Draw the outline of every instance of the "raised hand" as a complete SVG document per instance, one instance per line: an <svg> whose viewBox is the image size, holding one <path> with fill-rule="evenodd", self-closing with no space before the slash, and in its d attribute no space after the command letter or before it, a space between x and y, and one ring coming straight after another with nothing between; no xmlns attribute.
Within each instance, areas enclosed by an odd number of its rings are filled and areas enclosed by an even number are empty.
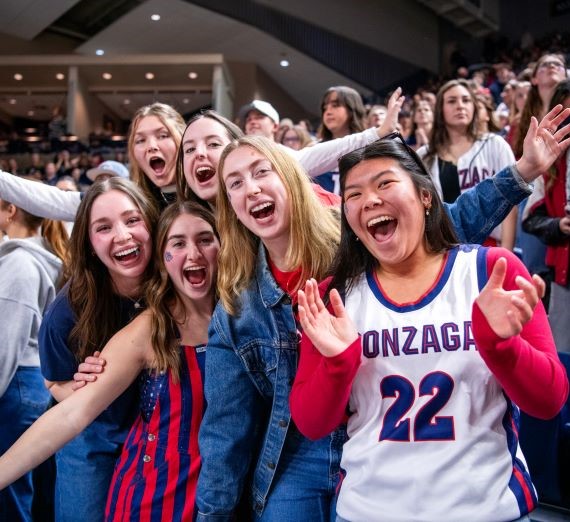
<svg viewBox="0 0 570 522"><path fill-rule="evenodd" d="M399 86L392 94L388 102L386 116L384 122L378 127L377 132L379 138L385 136L398 129L398 116L406 96L402 96L402 90Z"/></svg>
<svg viewBox="0 0 570 522"><path fill-rule="evenodd" d="M334 315L327 310L320 296L317 283L314 279L309 279L305 285L305 289L298 292L298 307L299 317L303 331L322 355L326 357L333 357L341 353L358 338L358 333L352 321L346 312L339 294L334 288L330 293L330 301Z"/></svg>
<svg viewBox="0 0 570 522"><path fill-rule="evenodd" d="M523 143L523 154L516 166L521 176L526 182L531 182L548 169L560 154L570 146L570 138L566 137L570 134L570 124L558 130L558 126L570 115L570 108L564 109L562 105L557 105L548 113L544 117L539 124L535 117L531 117L531 122Z"/></svg>
<svg viewBox="0 0 570 522"><path fill-rule="evenodd" d="M96 350L92 356L87 356L84 362L79 364L78 371L73 375L74 383L70 386L73 391L77 390L84 386L89 382L95 381L97 377L96 374L99 374L103 372L106 361L100 357L100 352Z"/></svg>
<svg viewBox="0 0 570 522"><path fill-rule="evenodd" d="M532 317L533 311L539 300L539 295L544 289L542 280L533 278L533 283L518 275L515 281L520 290L503 290L503 284L506 272L507 262L505 258L499 258L495 264L492 272L487 283L477 298L476 302L490 326L497 336L506 339L520 333L523 327Z"/></svg>

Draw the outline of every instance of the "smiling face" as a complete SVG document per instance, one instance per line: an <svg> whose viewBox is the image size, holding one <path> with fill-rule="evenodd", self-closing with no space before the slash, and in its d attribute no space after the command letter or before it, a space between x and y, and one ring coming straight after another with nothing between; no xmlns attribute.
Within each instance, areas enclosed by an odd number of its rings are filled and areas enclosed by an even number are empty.
<svg viewBox="0 0 570 522"><path fill-rule="evenodd" d="M141 118L134 132L133 151L133 155L136 161L144 173L154 185L160 188L172 185L175 181L175 173L177 146L171 132L161 119L154 115Z"/></svg>
<svg viewBox="0 0 570 522"><path fill-rule="evenodd" d="M111 190L100 195L93 203L91 210L89 222L89 238L94 253L107 268L116 289L121 295L129 295L140 283L151 257L152 246L150 234L138 206L124 193L118 190Z"/></svg>
<svg viewBox="0 0 570 522"><path fill-rule="evenodd" d="M405 262L416 256L425 255L426 251L424 235L425 229L425 210L431 206L430 196L426 193L420 197L409 174L392 158L375 158L362 161L348 171L344 191L344 211L349 226L369 252L384 266L394 266Z"/></svg>
<svg viewBox="0 0 570 522"><path fill-rule="evenodd" d="M253 135L262 136L272 140L278 128L278 124L273 121L270 117L254 109L249 111L245 118L244 131L246 135Z"/></svg>
<svg viewBox="0 0 570 522"><path fill-rule="evenodd" d="M346 106L340 103L338 94L334 91L326 98L322 108L322 119L323 123L330 131L334 138L342 137L350 133L350 129L349 122L350 118L350 114Z"/></svg>
<svg viewBox="0 0 570 522"><path fill-rule="evenodd" d="M268 250L272 259L276 259L286 251L289 242L291 214L289 197L283 181L269 160L262 154L250 146L240 146L227 155L224 163L222 175L225 188L232 207L238 219L247 229L260 238Z"/></svg>
<svg viewBox="0 0 570 522"><path fill-rule="evenodd" d="M180 214L172 223L168 231L163 256L165 268L178 294L194 301L207 300L210 304L214 296L217 271L217 260L220 244L210 224L200 217L189 214Z"/></svg>
<svg viewBox="0 0 570 522"><path fill-rule="evenodd" d="M443 116L445 124L448 128L460 130L466 130L473 119L475 107L471 93L463 85L457 85L447 90L443 95Z"/></svg>
<svg viewBox="0 0 570 522"><path fill-rule="evenodd" d="M210 118L203 117L189 125L182 138L183 164L184 176L191 190L200 198L211 203L215 203L219 181L217 170L222 149L231 141L227 131L220 123Z"/></svg>

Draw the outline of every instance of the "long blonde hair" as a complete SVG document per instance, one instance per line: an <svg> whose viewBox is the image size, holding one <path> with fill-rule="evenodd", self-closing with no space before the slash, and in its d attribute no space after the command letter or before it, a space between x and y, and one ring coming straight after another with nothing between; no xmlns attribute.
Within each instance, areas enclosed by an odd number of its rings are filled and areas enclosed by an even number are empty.
<svg viewBox="0 0 570 522"><path fill-rule="evenodd" d="M131 171L131 178L136 184L140 186L147 196L157 200L159 189L149 180L135 158L134 153L135 137L137 128L141 120L146 117L153 116L157 117L169 131L178 150L185 127L185 122L181 115L172 107L166 104L156 102L150 105L144 106L138 109L135 114L131 123L128 140L128 149L129 163Z"/></svg>
<svg viewBox="0 0 570 522"><path fill-rule="evenodd" d="M268 159L283 182L290 201L291 215L289 246L286 255L286 266L292 270L301 266L301 275L299 285L291 291L296 292L304 281L310 277L322 279L333 261L340 237L339 217L329 208L325 208L317 198L311 186L311 182L299 163L273 142L265 138L257 136L246 136L228 145L224 150L220 159L218 171L222 175L228 154L240 147L251 147ZM239 221L230 203L224 182L220 179L217 203L217 226L221 239L218 270L218 288L220 300L226 311L232 315L236 313L236 302L241 292L248 286L254 275L259 243L259 239Z"/></svg>

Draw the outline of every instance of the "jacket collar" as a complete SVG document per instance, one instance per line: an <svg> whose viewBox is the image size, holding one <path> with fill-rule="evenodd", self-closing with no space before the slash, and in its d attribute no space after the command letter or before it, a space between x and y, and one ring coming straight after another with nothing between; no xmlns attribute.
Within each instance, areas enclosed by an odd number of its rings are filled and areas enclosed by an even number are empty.
<svg viewBox="0 0 570 522"><path fill-rule="evenodd" d="M284 298L288 299L290 303L290 298L285 291L281 289L275 280L271 272L267 259L267 254L263 243L259 240L256 271L256 278L259 292L263 303L266 308L274 307Z"/></svg>

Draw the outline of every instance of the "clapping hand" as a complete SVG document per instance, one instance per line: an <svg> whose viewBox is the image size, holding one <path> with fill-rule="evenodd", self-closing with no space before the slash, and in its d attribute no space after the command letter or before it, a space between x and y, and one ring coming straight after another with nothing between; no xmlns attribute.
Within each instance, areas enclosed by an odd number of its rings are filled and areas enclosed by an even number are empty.
<svg viewBox="0 0 570 522"><path fill-rule="evenodd" d="M298 307L299 317L303 331L309 338L317 350L325 357L333 357L341 353L358 338L358 333L352 321L346 312L338 291L334 288L330 293L330 301L334 315L329 312L320 296L317 282L313 279L309 279L305 285L305 289L298 292Z"/></svg>
<svg viewBox="0 0 570 522"><path fill-rule="evenodd" d="M558 105L546 114L539 124L535 117L531 117L531 122L523 143L523 154L516 166L522 178L527 182L531 182L548 169L560 154L570 146L570 138L566 137L570 134L570 125L566 125L557 131L558 127L570 114L570 108L564 109L562 105Z"/></svg>
<svg viewBox="0 0 570 522"><path fill-rule="evenodd" d="M544 292L544 283L538 276L534 277L532 283L520 275L515 280L519 290L503 290L503 284L507 267L507 262L505 258L499 258L495 264L492 272L487 283L477 298L476 302L495 334L504 339L517 335L522 331L523 327L532 317L533 311L539 300L539 295Z"/></svg>
<svg viewBox="0 0 570 522"><path fill-rule="evenodd" d="M382 124L378 127L377 132L379 139L393 132L398 129L398 117L402 106L405 100L405 96L402 96L402 90L399 86L392 94L388 102L386 116Z"/></svg>

